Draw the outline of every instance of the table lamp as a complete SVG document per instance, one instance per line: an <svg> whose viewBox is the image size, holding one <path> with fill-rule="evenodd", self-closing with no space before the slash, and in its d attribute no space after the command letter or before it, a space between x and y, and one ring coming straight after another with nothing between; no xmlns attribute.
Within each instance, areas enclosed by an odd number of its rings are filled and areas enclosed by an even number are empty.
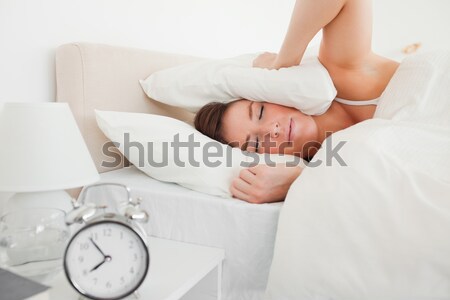
<svg viewBox="0 0 450 300"><path fill-rule="evenodd" d="M6 207L10 209L37 207L51 207L58 208L68 211L71 207L71 197L63 190L91 184L99 179L98 173L67 103L55 103L6 103L0 106L0 192L11 192L16 193L9 200Z"/></svg>

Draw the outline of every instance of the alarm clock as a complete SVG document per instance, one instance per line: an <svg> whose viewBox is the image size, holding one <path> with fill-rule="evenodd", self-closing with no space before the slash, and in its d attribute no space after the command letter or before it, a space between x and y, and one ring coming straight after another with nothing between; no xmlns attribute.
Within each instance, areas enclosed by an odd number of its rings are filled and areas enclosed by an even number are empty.
<svg viewBox="0 0 450 300"><path fill-rule="evenodd" d="M150 258L145 232L138 223L144 223L148 221L148 214L139 207L141 199L133 200L130 196L130 188L120 184L106 184L102 183L85 188L79 201L74 202L74 209L67 214L66 223L71 224L79 223L83 226L73 235L67 245L64 256L64 268L66 276L72 287L80 294L88 299L105 300L121 299L135 293L146 277L149 268ZM84 199L88 189L105 185L114 185L122 187L127 191L127 200L122 203L122 213L116 207L116 212L106 212L98 209L102 208L91 203L85 203Z"/></svg>

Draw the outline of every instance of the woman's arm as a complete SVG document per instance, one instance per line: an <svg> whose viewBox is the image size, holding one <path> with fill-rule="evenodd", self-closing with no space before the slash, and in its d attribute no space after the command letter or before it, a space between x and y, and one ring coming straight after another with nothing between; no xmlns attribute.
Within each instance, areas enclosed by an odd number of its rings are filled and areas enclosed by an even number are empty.
<svg viewBox="0 0 450 300"><path fill-rule="evenodd" d="M346 68L357 66L364 60L371 51L372 23L372 8L371 0L297 0L295 4L288 30L281 48L278 54L265 53L255 59L254 66L263 68L276 69L293 66L299 64L309 43L319 30L323 28L323 33L319 57L323 63Z"/></svg>
<svg viewBox="0 0 450 300"><path fill-rule="evenodd" d="M233 180L230 190L234 197L252 203L264 203L281 201L285 198L290 187L293 182L302 172L302 168L298 166L293 167L287 166L284 164L277 164L276 166L260 165L246 169L244 169L240 172L239 177Z"/></svg>

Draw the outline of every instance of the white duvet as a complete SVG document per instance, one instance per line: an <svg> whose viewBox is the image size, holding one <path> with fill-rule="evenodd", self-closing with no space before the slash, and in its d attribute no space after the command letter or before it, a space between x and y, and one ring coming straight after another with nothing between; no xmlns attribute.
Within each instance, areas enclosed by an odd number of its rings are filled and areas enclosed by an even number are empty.
<svg viewBox="0 0 450 300"><path fill-rule="evenodd" d="M341 166L333 159L332 166L308 167L291 187L280 215L274 257L265 298L275 300L302 299L450 299L450 52L443 52L417 55L404 60L383 94L374 118L332 135L326 142L335 146L341 141L347 142L338 152L348 166ZM313 159L326 162L326 144Z"/></svg>

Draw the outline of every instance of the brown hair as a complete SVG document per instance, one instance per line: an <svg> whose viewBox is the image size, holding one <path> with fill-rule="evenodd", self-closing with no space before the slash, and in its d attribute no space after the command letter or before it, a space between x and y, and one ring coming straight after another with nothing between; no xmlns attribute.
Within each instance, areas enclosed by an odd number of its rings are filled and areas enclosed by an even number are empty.
<svg viewBox="0 0 450 300"><path fill-rule="evenodd" d="M222 119L224 114L228 107L229 107L230 103L212 102L202 107L197 113L194 120L194 125L197 130L209 137L218 141L222 143L227 144L223 137L222 132Z"/></svg>

